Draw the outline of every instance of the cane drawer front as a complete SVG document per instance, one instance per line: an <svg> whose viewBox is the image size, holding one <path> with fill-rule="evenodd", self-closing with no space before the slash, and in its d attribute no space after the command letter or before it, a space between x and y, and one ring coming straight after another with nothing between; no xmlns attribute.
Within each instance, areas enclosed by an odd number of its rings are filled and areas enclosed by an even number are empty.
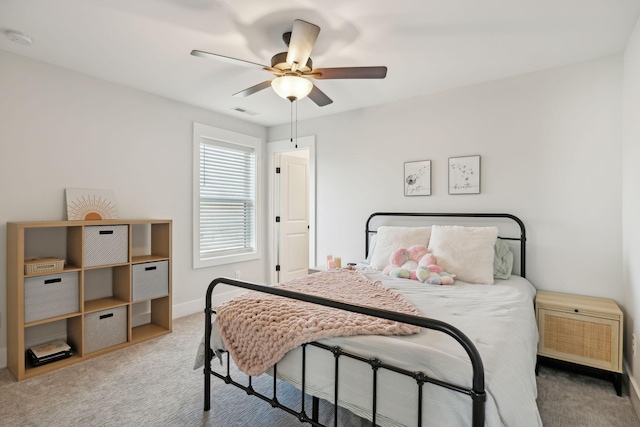
<svg viewBox="0 0 640 427"><path fill-rule="evenodd" d="M599 301L595 299L576 296L567 297L563 294L559 294L555 306L552 298L547 295L537 299L536 311L539 333L538 355L616 372L622 372L622 313L617 305L611 300L603 299Z"/></svg>

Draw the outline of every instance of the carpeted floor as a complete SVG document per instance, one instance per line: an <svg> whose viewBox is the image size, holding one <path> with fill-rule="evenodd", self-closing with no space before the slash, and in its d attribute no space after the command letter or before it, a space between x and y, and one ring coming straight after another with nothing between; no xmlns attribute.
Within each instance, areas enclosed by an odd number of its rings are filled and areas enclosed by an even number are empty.
<svg viewBox="0 0 640 427"><path fill-rule="evenodd" d="M218 427L249 426L300 426L296 418L282 411L272 409L269 404L213 378L212 410L207 413L203 412L202 370L192 370L197 346L202 336L204 321L203 314L196 314L174 320L174 333L28 380L17 382L6 368L0 370L0 426L44 426L51 427L74 426L214 426ZM617 397L610 382L542 366L538 378L538 404L545 427L626 426L640 426L626 392L622 397ZM358 427L367 423L345 411L339 411L340 425ZM288 385L281 384L281 392L284 400L294 403L299 397L299 393L293 393ZM321 422L325 423L333 417L330 405L321 405ZM266 390L271 386L271 378L266 376L254 382L254 386Z"/></svg>

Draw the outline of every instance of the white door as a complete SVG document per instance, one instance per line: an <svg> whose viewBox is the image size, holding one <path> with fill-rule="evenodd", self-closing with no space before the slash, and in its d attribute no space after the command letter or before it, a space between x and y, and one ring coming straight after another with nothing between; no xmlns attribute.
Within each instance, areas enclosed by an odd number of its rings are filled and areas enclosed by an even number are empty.
<svg viewBox="0 0 640 427"><path fill-rule="evenodd" d="M280 200L279 207L280 217L279 230L279 262L280 268L279 281L282 282L302 276L307 274L309 258L309 196L308 192L309 186L309 164L308 159L284 154L280 154L280 181L279 190Z"/></svg>

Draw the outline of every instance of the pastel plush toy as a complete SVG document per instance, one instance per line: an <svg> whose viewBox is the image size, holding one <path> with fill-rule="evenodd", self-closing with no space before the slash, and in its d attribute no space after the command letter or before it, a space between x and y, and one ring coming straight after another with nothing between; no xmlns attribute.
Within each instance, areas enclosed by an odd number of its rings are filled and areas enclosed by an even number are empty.
<svg viewBox="0 0 640 427"><path fill-rule="evenodd" d="M399 248L392 252L390 256L390 264L383 270L383 274L393 277L406 278L419 281L424 283L438 285L453 285L456 276L442 270L442 267L438 266L436 257L423 245L416 245L407 249L403 248Z"/></svg>
<svg viewBox="0 0 640 427"><path fill-rule="evenodd" d="M410 255L408 250L404 248L398 248L391 253L390 258L390 264L393 265L397 266L401 266L405 263L411 259Z"/></svg>

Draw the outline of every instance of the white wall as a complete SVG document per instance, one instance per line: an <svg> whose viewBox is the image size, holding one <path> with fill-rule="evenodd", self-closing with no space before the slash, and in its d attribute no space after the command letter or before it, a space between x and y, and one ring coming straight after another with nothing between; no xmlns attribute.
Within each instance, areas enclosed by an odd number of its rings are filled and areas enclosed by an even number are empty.
<svg viewBox="0 0 640 427"><path fill-rule="evenodd" d="M621 129L622 61L620 56L615 56L379 106L298 123L298 135L316 134L317 163L317 253L320 261L324 254L342 255L344 262L364 259L364 223L371 212L378 211L420 211L505 212L517 215L526 223L528 235L528 277L540 289L614 298L623 304L621 281ZM448 157L481 154L481 195L447 195ZM432 197L403 197L403 162L432 159ZM288 137L289 125L269 128L269 141ZM330 96L330 82L322 87Z"/></svg>
<svg viewBox="0 0 640 427"><path fill-rule="evenodd" d="M623 137L622 151L623 183L622 205L623 209L623 277L625 309L625 359L628 365L631 388L631 398L637 413L640 414L640 403L638 399L640 379L640 354L634 355L631 348L631 334L635 334L640 339L640 319L638 315L640 311L640 227L639 223L640 213L640 192L638 186L640 182L640 169L638 165L640 158L640 103L640 20L639 20L628 42L624 55Z"/></svg>
<svg viewBox="0 0 640 427"><path fill-rule="evenodd" d="M266 128L260 126L137 91L0 51L0 183L0 241L6 242L6 221L47 220L66 220L64 192L65 187L102 188L115 190L119 218L173 218L173 291L174 317L203 310L206 287L213 278L223 275L233 277L235 271L240 269L243 279L260 282L265 280L265 266L262 260L233 265L193 270L191 266L192 238L192 128L195 121L266 139ZM0 367L4 366L3 361L6 345L6 248L4 242L0 247Z"/></svg>

